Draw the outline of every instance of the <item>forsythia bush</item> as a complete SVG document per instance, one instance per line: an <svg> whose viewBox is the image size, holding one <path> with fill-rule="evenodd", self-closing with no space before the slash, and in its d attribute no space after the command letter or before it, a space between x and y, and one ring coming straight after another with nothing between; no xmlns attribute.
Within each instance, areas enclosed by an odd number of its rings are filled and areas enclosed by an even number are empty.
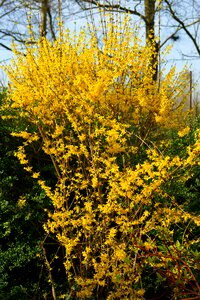
<svg viewBox="0 0 200 300"><path fill-rule="evenodd" d="M28 47L25 56L17 52L12 65L7 68L10 81L10 96L7 103L17 117L24 118L35 127L34 131L28 129L13 134L24 138L24 144L18 148L17 156L26 169L39 183L53 203L54 211L49 213L49 221L44 225L47 232L55 234L59 242L65 249L65 257L64 264L68 280L67 284L69 292L66 299L123 299L144 299L145 292L144 275L145 271L150 269L157 276L157 280L163 281L172 287L174 295L181 295L192 283L194 295L199 295L199 286L195 276L200 266L195 246L199 241L190 231L200 225L200 218L185 211L168 192L167 185L170 180L185 182L191 175L191 168L199 163L200 145L200 132L196 132L196 142L188 148L186 158L165 156L159 149L159 143L153 145L145 139L154 135L161 128L175 128L183 117L182 106L177 101L185 82L181 77L176 77L174 68L162 79L159 86L153 79L154 69L149 62L154 49L143 46L137 35L132 32L132 25L127 21L123 28L111 23L100 46L95 34L88 34L86 30L72 37L70 33L62 33L55 43L42 38L35 46ZM40 178L40 174L29 164L26 153L26 147L33 144L40 140L44 153L50 156L57 178L57 185L50 187ZM146 149L142 161L135 163L143 145Z"/></svg>

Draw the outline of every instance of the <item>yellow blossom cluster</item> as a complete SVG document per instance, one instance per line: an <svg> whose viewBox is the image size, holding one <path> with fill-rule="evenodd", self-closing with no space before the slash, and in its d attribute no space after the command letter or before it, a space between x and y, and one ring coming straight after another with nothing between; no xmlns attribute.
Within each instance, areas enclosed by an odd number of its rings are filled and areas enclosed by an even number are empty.
<svg viewBox="0 0 200 300"><path fill-rule="evenodd" d="M11 65L7 69L11 84L9 101L12 109L35 126L36 130L32 132L27 130L17 134L25 139L24 146L19 147L17 156L25 167L39 183L53 203L54 211L49 213L49 220L44 226L46 231L55 234L59 242L65 249L65 259L64 264L68 278L69 289L73 290L79 300L97 296L98 290L104 290L107 300L116 299L143 299L144 291L141 280L143 268L148 264L158 269L165 269L169 260L173 266L171 272L177 273L178 265L173 263L173 259L177 260L177 252L171 256L171 248L160 248L158 244L163 241L170 242L173 250L177 248L173 235L173 229L179 223L194 222L199 225L199 219L180 209L164 188L165 184L183 169L199 162L200 147L198 135L196 143L188 151L188 158L184 160L177 156L173 158L163 155L154 147L149 148L143 162L133 163L138 147L134 134L135 130L141 141L152 128L176 126L182 112L180 104L175 110L176 100L173 95L178 94L181 88L181 79L177 79L174 85L174 69L158 84L153 78L153 69L149 63L152 49L142 45L133 31L131 23L125 25L124 35L119 35L117 25L110 27L100 46L95 34L88 35L83 31L77 36L72 38L69 32L63 33L54 43L42 38L35 46L28 47L26 57L16 53L16 57ZM55 189L51 189L40 179L40 175L29 167L25 150L28 145L40 139L44 153L50 157L58 179ZM182 240L182 247L196 241Z"/></svg>

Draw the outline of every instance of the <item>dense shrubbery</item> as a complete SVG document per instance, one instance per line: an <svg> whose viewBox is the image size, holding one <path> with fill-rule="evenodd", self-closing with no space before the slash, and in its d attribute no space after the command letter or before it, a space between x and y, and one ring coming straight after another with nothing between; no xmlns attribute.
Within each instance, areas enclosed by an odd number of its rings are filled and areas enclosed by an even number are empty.
<svg viewBox="0 0 200 300"><path fill-rule="evenodd" d="M33 230L29 231L31 243L38 246L23 253L23 261L29 262L38 250L43 256L52 290L52 299L155 299L160 293L163 297L186 298L198 297L200 293L199 278L199 217L198 186L200 143L199 120L191 129L187 127L185 114L177 100L180 95L183 77L175 77L175 71L171 70L159 84L154 79L155 67L150 64L154 49L142 46L128 23L120 28L112 23L104 39L101 50L95 35L88 36L83 32L77 37L71 38L70 34L64 34L53 44L42 38L35 47L27 48L27 55L22 57L18 52L12 66L7 69L11 82L8 97L3 106L4 114L9 119L19 120L22 127L13 127L13 136L21 141L17 155L24 168L39 184L33 183L26 173L25 179L26 185L30 181L34 186L30 192L24 187L23 195L18 192L16 200L22 219L22 232L26 222L25 214L31 212L30 221L37 223L40 229L40 234L37 238ZM54 253L50 246L44 249L42 244L36 242L45 240L45 234L57 241L60 246L58 254ZM61 281L56 282L61 264L65 269L66 274L62 271ZM55 256L53 265L50 264L50 253ZM48 219L43 211L41 207L47 209ZM23 238L20 243L20 247L24 247ZM45 233L41 230L44 221ZM26 201L19 196L28 197ZM8 243L8 252L12 248ZM47 165L49 172L44 172ZM10 223L10 212L7 217ZM123 28L123 35L119 34Z"/></svg>
<svg viewBox="0 0 200 300"><path fill-rule="evenodd" d="M28 173L23 168L14 154L22 142L21 138L12 137L10 133L14 130L19 130L28 124L19 122L19 120L14 121L1 119L0 128L0 209L1 213L0 236L0 298L5 300L10 299L45 299L45 294L48 298L51 293L51 287L48 282L48 274L42 249L46 249L47 255L50 260L54 257L59 246L55 240L44 232L43 225L47 218L47 214L44 209L51 209L51 205L49 200L36 181L30 177ZM28 156L32 163L40 170L43 177L52 185L55 180L51 167L48 160L40 151L36 152L30 147ZM57 276L56 279L57 286L62 290L62 284L63 280ZM6 91L2 91L0 95L1 99L1 107L6 95ZM58 262L55 269L62 268ZM59 276L59 269L54 272Z"/></svg>

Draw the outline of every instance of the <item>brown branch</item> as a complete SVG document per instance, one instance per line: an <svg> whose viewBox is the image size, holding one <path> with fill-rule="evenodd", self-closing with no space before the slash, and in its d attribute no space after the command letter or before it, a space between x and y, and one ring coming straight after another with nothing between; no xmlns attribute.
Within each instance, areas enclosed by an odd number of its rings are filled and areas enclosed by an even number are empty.
<svg viewBox="0 0 200 300"><path fill-rule="evenodd" d="M13 51L11 48L2 43L0 43L0 46L6 49L6 50Z"/></svg>
<svg viewBox="0 0 200 300"><path fill-rule="evenodd" d="M135 9L134 10L129 8L124 7L119 4L104 4L97 2L99 1L91 0L85 0L79 1L81 0L76 0L76 3L83 8L83 5L82 7L81 2L83 2L95 5L96 7L103 8L103 9L115 12L121 11L122 12L127 13L138 16L139 17L145 22L146 19L144 15L140 13Z"/></svg>
<svg viewBox="0 0 200 300"><path fill-rule="evenodd" d="M188 29L186 24L176 15L174 10L172 9L172 5L168 0L164 0L166 4L167 4L172 17L173 17L174 20L180 24L182 28L186 33L188 36L192 41L194 45L199 56L200 56L200 47L197 42L197 41Z"/></svg>
<svg viewBox="0 0 200 300"><path fill-rule="evenodd" d="M51 270L51 266L47 258L46 251L45 247L44 247L43 243L41 243L41 247L43 252L43 256L45 263L46 266L48 271L49 280L51 284L52 292L52 294L53 300L57 300L55 288L55 285L53 279Z"/></svg>
<svg viewBox="0 0 200 300"><path fill-rule="evenodd" d="M28 44L34 44L34 42L32 41L27 41L26 39L22 39L21 36L23 35L15 32L10 31L6 31L2 29L0 29L0 33L4 36L13 38L15 41L23 44L27 43ZM18 38L17 36L18 34Z"/></svg>
<svg viewBox="0 0 200 300"><path fill-rule="evenodd" d="M173 33L162 42L159 47L160 49L171 39L176 36L176 34L183 28L179 27L174 31L176 32Z"/></svg>

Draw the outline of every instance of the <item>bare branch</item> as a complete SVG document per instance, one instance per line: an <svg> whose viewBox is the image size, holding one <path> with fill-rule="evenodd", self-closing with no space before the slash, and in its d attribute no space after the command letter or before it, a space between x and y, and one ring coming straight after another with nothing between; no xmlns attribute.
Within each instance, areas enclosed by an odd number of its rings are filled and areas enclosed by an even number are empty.
<svg viewBox="0 0 200 300"><path fill-rule="evenodd" d="M7 50L12 51L13 51L12 48L11 48L4 44L0 42L0 46Z"/></svg>
<svg viewBox="0 0 200 300"><path fill-rule="evenodd" d="M127 13L138 16L139 17L144 21L145 21L145 16L136 10L137 9L131 9L127 7L122 6L119 4L110 4L107 2L109 4L103 4L97 1L93 0L75 0L78 5L83 9L85 10L86 8L84 5L84 3L86 3L94 5L93 7L90 7L90 9L97 8L104 8L102 9L108 10L112 12L120 12ZM136 4L135 8L138 6Z"/></svg>
<svg viewBox="0 0 200 300"><path fill-rule="evenodd" d="M172 40L174 36L175 37L177 34L182 28L181 27L177 27L177 30L176 28L175 32L170 35L160 44L160 48L162 48L171 38Z"/></svg>
<svg viewBox="0 0 200 300"><path fill-rule="evenodd" d="M166 5L167 4L172 17L173 17L173 18L181 27L192 41L195 47L198 54L199 56L200 54L200 46L198 45L197 41L193 35L188 29L187 25L179 18L175 12L175 10L173 10L172 5L168 0L165 0ZM196 21L199 22L200 22L200 20Z"/></svg>

